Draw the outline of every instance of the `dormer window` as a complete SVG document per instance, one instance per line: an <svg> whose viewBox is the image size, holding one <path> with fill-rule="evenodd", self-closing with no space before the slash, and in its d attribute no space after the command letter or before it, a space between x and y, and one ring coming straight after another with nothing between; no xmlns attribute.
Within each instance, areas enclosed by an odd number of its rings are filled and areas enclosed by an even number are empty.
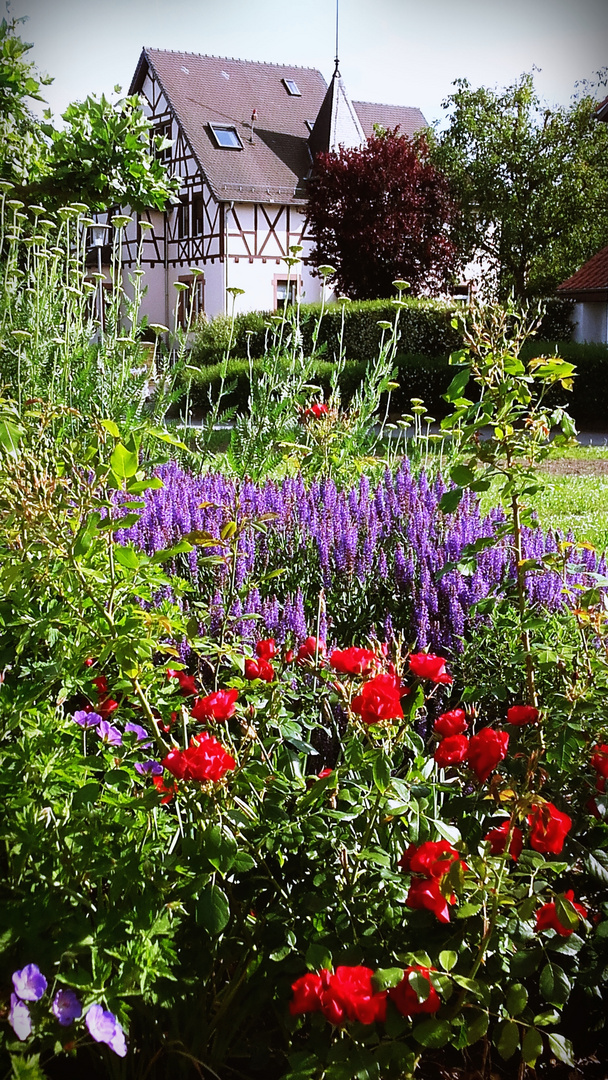
<svg viewBox="0 0 608 1080"><path fill-rule="evenodd" d="M289 95L294 96L301 96L301 92L298 87L297 83L293 79L285 78L284 77L283 82Z"/></svg>
<svg viewBox="0 0 608 1080"><path fill-rule="evenodd" d="M232 149L239 150L243 149L243 145L235 127L231 125L223 125L210 123L209 126L217 146L223 149Z"/></svg>

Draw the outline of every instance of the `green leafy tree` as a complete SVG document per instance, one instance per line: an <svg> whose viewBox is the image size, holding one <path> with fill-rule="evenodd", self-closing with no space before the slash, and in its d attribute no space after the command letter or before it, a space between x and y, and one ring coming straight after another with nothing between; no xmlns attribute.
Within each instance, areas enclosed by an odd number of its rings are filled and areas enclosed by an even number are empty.
<svg viewBox="0 0 608 1080"><path fill-rule="evenodd" d="M51 210L79 199L95 212L113 206L129 206L136 211L150 206L161 209L172 195L176 195L180 186L179 178L169 176L150 143L151 124L144 114L138 96L121 97L114 103L104 96L89 96L84 101L70 104L62 115L63 125L61 130L54 125L48 110L42 123L31 112L31 101L44 101L39 89L53 80L38 73L26 54L33 46L21 40L17 32L21 19L0 22L0 177L17 185L16 194L27 204L41 203Z"/></svg>
<svg viewBox="0 0 608 1080"><path fill-rule="evenodd" d="M435 163L450 179L464 213L458 231L458 243L470 256L479 256L494 280L496 293L503 298L512 290L519 297L546 295L608 241L608 128L594 119L597 103L591 92L605 79L600 72L598 84L582 83L580 96L567 108L547 108L537 94L531 74L523 74L513 85L498 91L483 87L473 89L465 79L456 81L456 90L443 104L450 112L448 127L439 137L432 156Z"/></svg>

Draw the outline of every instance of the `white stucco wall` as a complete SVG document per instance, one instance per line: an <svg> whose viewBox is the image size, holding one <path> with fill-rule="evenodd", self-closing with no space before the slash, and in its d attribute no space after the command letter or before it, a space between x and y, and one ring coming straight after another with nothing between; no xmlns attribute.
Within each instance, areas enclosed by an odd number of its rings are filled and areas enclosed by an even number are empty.
<svg viewBox="0 0 608 1080"><path fill-rule="evenodd" d="M573 321L574 325L573 340L582 343L608 343L608 302L578 302L574 304L573 315Z"/></svg>

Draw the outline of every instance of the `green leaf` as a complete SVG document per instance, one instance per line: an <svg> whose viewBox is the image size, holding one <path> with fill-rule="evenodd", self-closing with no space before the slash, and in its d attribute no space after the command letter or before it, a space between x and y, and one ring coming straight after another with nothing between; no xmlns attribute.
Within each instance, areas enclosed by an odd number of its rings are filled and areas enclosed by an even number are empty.
<svg viewBox="0 0 608 1080"><path fill-rule="evenodd" d="M413 1031L413 1036L421 1045L431 1049L437 1049L443 1047L449 1040L451 1036L451 1030L450 1026L446 1021L435 1019L430 1019L416 1026Z"/></svg>
<svg viewBox="0 0 608 1080"><path fill-rule="evenodd" d="M451 513L457 508L463 496L463 492L461 488L456 488L444 493L439 502L439 509L444 513Z"/></svg>
<svg viewBox="0 0 608 1080"><path fill-rule="evenodd" d="M196 902L195 911L195 918L198 925L202 926L213 936L219 935L227 926L230 916L230 908L228 900L224 892L217 885L208 884L200 893Z"/></svg>
<svg viewBox="0 0 608 1080"><path fill-rule="evenodd" d="M332 954L330 949L324 944L317 942L312 942L308 947L305 954L305 962L307 967L311 970L318 971L324 968L330 968L332 963Z"/></svg>
<svg viewBox="0 0 608 1080"><path fill-rule="evenodd" d="M72 809L78 809L84 806L90 805L96 801L101 789L101 785L95 781L90 781L75 791L72 801Z"/></svg>
<svg viewBox="0 0 608 1080"><path fill-rule="evenodd" d="M608 853L597 849L593 854L589 852L585 859L585 865L590 874L604 885L608 885Z"/></svg>
<svg viewBox="0 0 608 1080"><path fill-rule="evenodd" d="M455 375L443 396L447 402L452 403L462 396L462 394L469 381L470 375L470 369L466 367ZM452 357L449 361L452 362Z"/></svg>
<svg viewBox="0 0 608 1080"><path fill-rule="evenodd" d="M523 1012L527 1004L528 996L526 988L521 983L515 983L508 990L506 1001L506 1008L510 1016L516 1016Z"/></svg>
<svg viewBox="0 0 608 1080"><path fill-rule="evenodd" d="M456 464L450 471L450 477L454 483L460 486L465 487L472 483L475 479L475 472L470 468L461 464Z"/></svg>
<svg viewBox="0 0 608 1080"><path fill-rule="evenodd" d="M164 442L181 449L187 450L187 446L176 436L164 429L152 428L147 428L147 433L156 438Z"/></svg>
<svg viewBox="0 0 608 1080"><path fill-rule="evenodd" d="M191 545L187 540L182 540L172 547L158 551L151 556L151 562L156 563L162 563L175 557L177 554L188 553L193 550Z"/></svg>
<svg viewBox="0 0 608 1080"><path fill-rule="evenodd" d="M557 1033L547 1033L547 1036L550 1050L559 1061L572 1067L576 1064L574 1057L573 1046L570 1040Z"/></svg>
<svg viewBox="0 0 608 1080"><path fill-rule="evenodd" d="M128 569L137 570L140 565L140 559L135 551L134 547L130 543L126 548L116 543L114 550L114 557L116 562Z"/></svg>
<svg viewBox="0 0 608 1080"><path fill-rule="evenodd" d="M136 452L131 452L120 442L115 448L110 459L110 465L113 472L118 479L122 480L133 475L137 472L138 464L138 456Z"/></svg>
<svg viewBox="0 0 608 1080"><path fill-rule="evenodd" d="M510 1020L505 1023L500 1032L496 1045L499 1053L504 1060L508 1060L515 1052L519 1047L520 1043L519 1028L516 1022Z"/></svg>
<svg viewBox="0 0 608 1080"><path fill-rule="evenodd" d="M445 971L451 971L456 964L458 959L458 954L452 950L444 950L439 953L439 962Z"/></svg>
<svg viewBox="0 0 608 1080"><path fill-rule="evenodd" d="M556 916L559 922L565 927L572 930L577 929L579 922L579 915L571 902L563 894L559 894L555 899Z"/></svg>
<svg viewBox="0 0 608 1080"><path fill-rule="evenodd" d="M540 992L545 1000L551 1004L560 1006L565 1004L568 999L571 989L571 983L563 969L552 962L548 962L543 968L540 974L539 985Z"/></svg>
<svg viewBox="0 0 608 1080"><path fill-rule="evenodd" d="M466 1038L466 1045L471 1045L486 1035L489 1024L489 1017L487 1013L483 1012L478 1014L474 1019L468 1022L465 1030Z"/></svg>
<svg viewBox="0 0 608 1080"><path fill-rule="evenodd" d="M538 967L544 955L542 947L535 947L529 950L521 950L511 957L510 966L511 975L515 977L525 977L533 973Z"/></svg>
<svg viewBox="0 0 608 1080"><path fill-rule="evenodd" d="M419 1002L423 1002L426 1001L430 993L431 987L430 980L417 971L411 971L408 976L408 982L416 994Z"/></svg>
<svg viewBox="0 0 608 1080"><path fill-rule="evenodd" d="M534 1028L529 1028L525 1033L522 1044L522 1060L528 1064L533 1066L543 1050L543 1042L541 1033Z"/></svg>
<svg viewBox="0 0 608 1080"><path fill-rule="evenodd" d="M383 793L389 786L391 778L391 774L390 763L383 754L379 753L374 759L373 766L373 777L374 783L379 792Z"/></svg>
<svg viewBox="0 0 608 1080"><path fill-rule="evenodd" d="M404 974L403 967L395 968L378 969L372 977L372 982L375 992L379 993L387 989L396 987L403 980ZM427 988L427 995L428 997L429 987L428 980L425 980Z"/></svg>
<svg viewBox="0 0 608 1080"><path fill-rule="evenodd" d="M18 446L22 435L22 431L15 423L3 417L0 421L0 442L5 449L12 457L16 457Z"/></svg>
<svg viewBox="0 0 608 1080"><path fill-rule="evenodd" d="M120 438L120 432L118 427L114 421L110 419L100 419L99 422L104 429L113 437L117 439Z"/></svg>

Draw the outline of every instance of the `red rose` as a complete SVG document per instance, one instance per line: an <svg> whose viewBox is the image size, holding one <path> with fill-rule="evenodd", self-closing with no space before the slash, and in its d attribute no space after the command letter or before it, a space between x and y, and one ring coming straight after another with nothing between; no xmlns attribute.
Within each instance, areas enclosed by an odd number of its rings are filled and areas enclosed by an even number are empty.
<svg viewBox="0 0 608 1080"><path fill-rule="evenodd" d="M470 738L467 756L467 761L480 783L484 783L495 768L506 756L510 736L506 732L486 727Z"/></svg>
<svg viewBox="0 0 608 1080"><path fill-rule="evenodd" d="M440 742L435 751L434 758L437 765L441 768L446 768L447 766L460 763L466 759L468 752L469 744L469 740L465 735L457 734L445 738Z"/></svg>
<svg viewBox="0 0 608 1080"><path fill-rule="evenodd" d="M458 708L441 714L435 721L433 731L439 735L445 737L461 734L467 730L468 726L463 709Z"/></svg>
<svg viewBox="0 0 608 1080"><path fill-rule="evenodd" d="M326 647L325 642L310 635L298 649L297 660L300 661L306 659L310 659L314 660L316 655L319 659L324 656L326 651Z"/></svg>
<svg viewBox="0 0 608 1080"><path fill-rule="evenodd" d="M322 982L320 975L313 973L308 973L295 981L292 985L294 996L289 1005L290 1012L292 1016L310 1012L320 1011Z"/></svg>
<svg viewBox="0 0 608 1080"><path fill-rule="evenodd" d="M161 800L161 804L167 804L173 799L177 792L178 788L177 784L174 782L166 784L163 776L152 776L152 781L158 792L164 796Z"/></svg>
<svg viewBox="0 0 608 1080"><path fill-rule="evenodd" d="M557 913L555 902L549 902L536 911L536 932L541 932L548 929L554 929L561 937L569 937L573 932L573 928L563 925L559 920ZM563 894L566 900L570 901L579 916L584 919L587 915L587 911L584 906L574 901L574 894L573 890L569 890Z"/></svg>
<svg viewBox="0 0 608 1080"><path fill-rule="evenodd" d="M525 705L517 705L509 708L507 712L507 722L517 726L522 726L527 724L537 722L539 715L539 710L533 706Z"/></svg>
<svg viewBox="0 0 608 1080"><path fill-rule="evenodd" d="M550 802L532 805L532 809L527 819L530 826L530 846L535 850L544 854L549 853L560 854L563 848L565 838L572 825L572 820L568 815L560 811Z"/></svg>
<svg viewBox="0 0 608 1080"><path fill-rule="evenodd" d="M356 696L352 702L352 711L361 716L365 724L375 724L385 721L403 718L403 712L400 699L404 691L398 675L380 674L363 684L360 695Z"/></svg>
<svg viewBox="0 0 608 1080"><path fill-rule="evenodd" d="M405 969L402 981L395 987L391 988L388 992L391 999L400 1013L405 1016L409 1016L424 1013L434 1013L439 1009L441 1002L437 992L430 982L430 969L419 965L414 965ZM416 992L409 980L409 975L415 972L429 982L429 992L424 1001L420 1001Z"/></svg>
<svg viewBox="0 0 608 1080"><path fill-rule="evenodd" d="M510 830L510 820L506 819L501 825L492 829L485 835L484 840L490 843L491 855L498 855L504 853L508 834ZM513 829L509 848L509 852L513 860L517 861L522 850L523 846L523 833L516 825Z"/></svg>
<svg viewBox="0 0 608 1080"><path fill-rule="evenodd" d="M428 878L440 879L447 874L452 864L460 859L460 853L443 839L436 842L427 841L419 845L411 844L400 859L398 865L409 872L421 874Z"/></svg>
<svg viewBox="0 0 608 1080"><path fill-rule="evenodd" d="M345 650L334 649L330 656L330 665L337 671L343 674L356 675L366 675L377 659L375 652L373 650L362 648L352 647Z"/></svg>
<svg viewBox="0 0 608 1080"><path fill-rule="evenodd" d="M250 658L246 658L244 668L245 677L250 680L259 679L266 682L272 682L275 678L275 674L274 669L268 661L262 658L255 660Z"/></svg>
<svg viewBox="0 0 608 1080"><path fill-rule="evenodd" d="M191 710L191 714L194 719L200 722L211 719L221 721L225 721L234 715L238 696L238 691L234 688L226 690L219 690L196 700Z"/></svg>
<svg viewBox="0 0 608 1080"><path fill-rule="evenodd" d="M593 755L591 758L591 765L595 770L599 776L605 779L608 778L608 745L603 744L601 745L596 745L593 749Z"/></svg>
<svg viewBox="0 0 608 1080"><path fill-rule="evenodd" d="M408 895L405 902L408 907L415 909L427 909L434 913L439 922L450 923L448 901L442 893L436 879L417 879L412 881ZM454 895L449 900L450 905L456 901Z"/></svg>
<svg viewBox="0 0 608 1080"><path fill-rule="evenodd" d="M181 692L184 696L195 695L199 692L194 677L181 670L167 669L167 676L170 678L176 678L179 683Z"/></svg>
<svg viewBox="0 0 608 1080"><path fill-rule="evenodd" d="M315 403L310 407L305 409L303 413L303 418L305 421L311 418L319 419L322 416L328 414L329 411L327 403Z"/></svg>
<svg viewBox="0 0 608 1080"><path fill-rule="evenodd" d="M119 702L109 697L109 690L106 676L102 675L94 677L92 681L96 687L99 699L95 710L106 720L119 706Z"/></svg>
<svg viewBox="0 0 608 1080"><path fill-rule="evenodd" d="M409 659L409 663L410 671L415 675L421 678L429 680L435 683L451 684L453 681L453 677L447 673L444 659L438 656L422 652L415 654L410 654Z"/></svg>
<svg viewBox="0 0 608 1080"><path fill-rule="evenodd" d="M324 968L319 975L309 974L303 976L291 986L295 996L290 1004L291 1015L320 1011L333 1025L339 1025L348 1020L368 1024L377 1020L384 1021L386 1014L386 992L376 993L373 988L372 981L373 971L369 968L360 966L352 967L340 966L334 974Z"/></svg>
<svg viewBox="0 0 608 1080"><path fill-rule="evenodd" d="M263 660L270 661L277 655L277 648L275 640L272 637L271 639L261 640L256 643L256 655Z"/></svg>
<svg viewBox="0 0 608 1080"><path fill-rule="evenodd" d="M201 782L210 781L218 782L223 778L226 772L235 768L236 762L229 753L210 735L204 734L191 739L190 745L186 750L172 749L162 762L163 766L178 779L193 780Z"/></svg>

